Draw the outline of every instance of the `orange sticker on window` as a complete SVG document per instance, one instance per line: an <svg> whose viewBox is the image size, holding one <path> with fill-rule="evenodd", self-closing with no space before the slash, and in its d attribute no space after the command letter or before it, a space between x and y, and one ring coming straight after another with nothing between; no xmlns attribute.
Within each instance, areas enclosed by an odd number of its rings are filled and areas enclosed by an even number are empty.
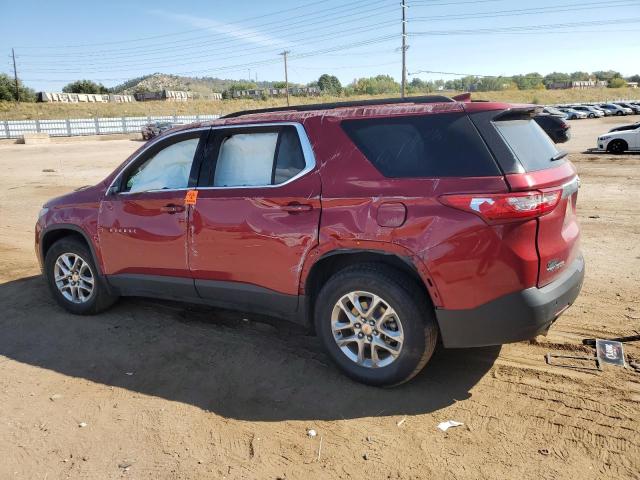
<svg viewBox="0 0 640 480"><path fill-rule="evenodd" d="M197 190L190 190L186 192L185 201L185 205L195 205L197 200L198 192Z"/></svg>

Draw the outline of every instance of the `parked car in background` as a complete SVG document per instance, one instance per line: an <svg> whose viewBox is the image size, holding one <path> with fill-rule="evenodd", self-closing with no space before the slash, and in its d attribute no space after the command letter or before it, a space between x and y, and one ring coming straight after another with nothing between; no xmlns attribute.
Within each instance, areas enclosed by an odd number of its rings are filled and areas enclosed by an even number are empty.
<svg viewBox="0 0 640 480"><path fill-rule="evenodd" d="M545 332L579 295L586 268L579 246L580 229L576 213L579 181L576 169L532 118L538 107L431 96L284 107L235 113L221 119L177 128L150 141L100 183L46 202L36 222L35 249L54 301L73 314L88 315L105 310L121 296L146 296L200 303L279 317L313 327L330 358L349 376L366 384L392 386L408 381L426 365L439 342L446 348L496 345L530 339ZM269 343L275 350L282 342Z"/></svg>
<svg viewBox="0 0 640 480"><path fill-rule="evenodd" d="M586 113L588 118L598 118L603 117L606 115L600 110L599 110L587 105L573 105L569 107L580 112L582 112Z"/></svg>
<svg viewBox="0 0 640 480"><path fill-rule="evenodd" d="M622 107L626 108L631 109L634 114L640 114L640 105L634 104L635 103L621 102L617 102L616 104Z"/></svg>
<svg viewBox="0 0 640 480"><path fill-rule="evenodd" d="M587 113L576 110L572 108L566 107L559 107L558 109L563 112L567 114L567 120L583 119L587 118Z"/></svg>
<svg viewBox="0 0 640 480"><path fill-rule="evenodd" d="M618 154L624 153L626 151L640 151L640 122L634 124L618 127L605 134L598 137L597 142L597 148L601 150L605 150L611 153Z"/></svg>
<svg viewBox="0 0 640 480"><path fill-rule="evenodd" d="M554 107L550 106L547 106L543 108L543 113L545 113L556 116L566 119L568 118L568 115L564 112L561 111Z"/></svg>
<svg viewBox="0 0 640 480"><path fill-rule="evenodd" d="M566 142L571 138L570 131L570 125L566 120L558 116L543 113L534 116L533 118L535 121L555 143L562 143Z"/></svg>
<svg viewBox="0 0 640 480"><path fill-rule="evenodd" d="M141 128L142 138L145 140L149 140L174 127L181 125L180 123L164 122L152 122Z"/></svg>
<svg viewBox="0 0 640 480"><path fill-rule="evenodd" d="M620 116L633 114L633 110L613 103L605 103L603 104L599 104L599 107L610 111L614 115Z"/></svg>
<svg viewBox="0 0 640 480"><path fill-rule="evenodd" d="M607 116L611 116L614 114L611 110L605 109L596 104L585 104L594 109L600 111L604 114L605 118Z"/></svg>

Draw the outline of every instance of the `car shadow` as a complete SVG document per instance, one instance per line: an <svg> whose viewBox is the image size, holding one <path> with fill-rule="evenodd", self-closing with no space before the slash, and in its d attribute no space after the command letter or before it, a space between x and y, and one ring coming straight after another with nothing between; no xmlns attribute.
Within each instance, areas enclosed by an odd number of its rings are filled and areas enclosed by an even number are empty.
<svg viewBox="0 0 640 480"><path fill-rule="evenodd" d="M318 339L299 327L276 319L249 317L239 313L210 308L137 298L123 299L108 311L96 316L85 317L68 314L55 304L42 277L29 277L0 285L0 354L10 359L67 375L166 399L191 404L223 416L237 419L267 421L290 420L328 420L375 416L420 414L432 412L471 396L470 390L491 368L500 351L500 347L459 350L438 350L423 372L407 384L391 389L368 387L352 381L341 374L324 353Z"/></svg>

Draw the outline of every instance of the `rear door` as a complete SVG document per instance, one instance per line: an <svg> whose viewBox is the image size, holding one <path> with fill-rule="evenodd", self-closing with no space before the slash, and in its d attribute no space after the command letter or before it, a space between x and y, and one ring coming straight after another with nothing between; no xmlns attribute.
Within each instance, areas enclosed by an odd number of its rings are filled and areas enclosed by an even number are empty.
<svg viewBox="0 0 640 480"><path fill-rule="evenodd" d="M296 310L301 267L306 254L318 241L321 185L312 150L303 127L299 124L278 124L220 128L213 130L200 177L197 201L191 212L189 263L199 295L223 304L226 299L235 304L240 299L250 308L262 305L273 313L287 313L273 309Z"/></svg>
<svg viewBox="0 0 640 480"><path fill-rule="evenodd" d="M518 165L505 175L507 181L512 191L523 191L538 190L551 195L557 192L560 198L556 208L538 218L537 248L540 261L538 280L538 286L542 287L557 278L575 259L579 252L579 227L577 221L576 206L579 182L575 167L564 156L528 113L511 112L494 119L491 124L508 149L508 153L515 160L512 165Z"/></svg>

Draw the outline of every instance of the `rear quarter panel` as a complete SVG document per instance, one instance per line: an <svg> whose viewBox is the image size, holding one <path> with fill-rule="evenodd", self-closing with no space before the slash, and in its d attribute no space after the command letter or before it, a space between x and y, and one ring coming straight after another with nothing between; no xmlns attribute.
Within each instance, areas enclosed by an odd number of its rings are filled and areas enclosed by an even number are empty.
<svg viewBox="0 0 640 480"><path fill-rule="evenodd" d="M459 309L477 306L499 296L535 285L537 279L538 261L535 245L536 221L515 225L489 226L475 215L443 206L437 198L444 193L483 192L507 192L507 186L502 176L469 178L428 178L396 179L383 177L350 140L340 125L340 119L328 116L308 119L305 124L319 164L322 181L322 212L318 251L313 253L305 271L313 261L327 252L347 248L380 250L409 258L420 274L436 306ZM380 207L386 203L403 204L406 208L406 219L399 227L380 226L378 216Z"/></svg>

